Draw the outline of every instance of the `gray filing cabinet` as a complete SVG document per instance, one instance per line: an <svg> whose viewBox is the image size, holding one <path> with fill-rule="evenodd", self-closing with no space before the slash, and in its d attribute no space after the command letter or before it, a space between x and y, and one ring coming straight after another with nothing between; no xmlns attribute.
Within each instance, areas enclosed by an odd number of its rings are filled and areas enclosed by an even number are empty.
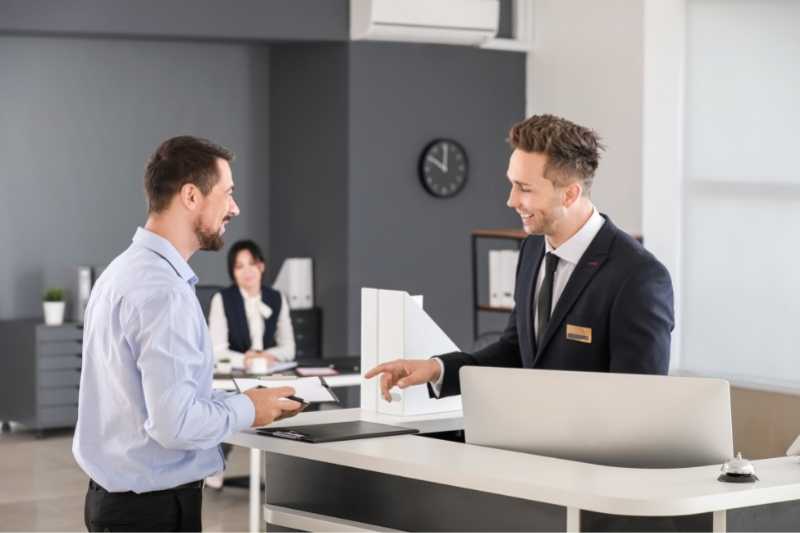
<svg viewBox="0 0 800 533"><path fill-rule="evenodd" d="M16 421L39 431L53 428L74 427L77 420L83 332L81 324L69 323L59 326L45 326L40 319L20 320L0 321L0 421Z"/></svg>

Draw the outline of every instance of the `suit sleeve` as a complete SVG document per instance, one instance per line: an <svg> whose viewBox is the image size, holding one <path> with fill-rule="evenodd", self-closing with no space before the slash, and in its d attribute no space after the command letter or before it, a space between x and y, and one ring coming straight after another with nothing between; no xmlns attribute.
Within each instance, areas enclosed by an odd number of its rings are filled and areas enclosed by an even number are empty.
<svg viewBox="0 0 800 533"><path fill-rule="evenodd" d="M657 261L649 261L634 271L624 283L616 297L611 309L609 343L611 372L667 375L669 368L671 332L674 326L673 290L669 274L665 267Z"/></svg>
<svg viewBox="0 0 800 533"><path fill-rule="evenodd" d="M516 272L515 295L515 305L510 314L507 325L500 339L496 342L474 353L454 352L437 356L441 359L444 366L444 373L439 398L460 394L460 388L459 371L462 366L471 365L503 367L522 367L517 330L517 310L525 300L522 289L526 284L520 282L519 277L520 266L524 261L526 239L522 244ZM432 398L437 396L429 384L429 394Z"/></svg>

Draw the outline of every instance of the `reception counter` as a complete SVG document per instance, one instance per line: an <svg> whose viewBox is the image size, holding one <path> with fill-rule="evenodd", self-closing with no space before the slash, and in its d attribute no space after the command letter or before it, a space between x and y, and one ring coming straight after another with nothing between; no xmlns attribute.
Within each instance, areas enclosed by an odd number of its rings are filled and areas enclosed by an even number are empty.
<svg viewBox="0 0 800 533"><path fill-rule="evenodd" d="M263 515L270 529L340 530L515 531L685 530L690 531L794 531L800 528L800 461L796 458L781 457L753 462L760 481L744 485L718 482L719 465L680 469L638 469L609 467L464 444L454 441L463 425L459 412L419 417L395 417L354 409L303 413L274 427L361 420L412 427L435 437L414 435L314 444L271 438L249 431L233 435L228 441L263 454L266 484Z"/></svg>

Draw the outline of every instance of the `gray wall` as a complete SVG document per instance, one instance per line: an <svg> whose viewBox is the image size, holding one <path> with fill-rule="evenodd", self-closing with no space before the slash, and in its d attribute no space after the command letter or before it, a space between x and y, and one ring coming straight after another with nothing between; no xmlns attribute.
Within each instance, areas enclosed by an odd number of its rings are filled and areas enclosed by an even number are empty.
<svg viewBox="0 0 800 533"><path fill-rule="evenodd" d="M473 228L518 227L518 217L504 205L509 187L505 175L509 151L504 141L509 126L524 115L524 55L451 46L364 42L332 45L292 45L272 48L271 64L271 255L276 263L287 256L308 254L315 258L317 298L325 313L324 348L326 355L360 352L360 289L364 286L401 289L426 296L426 308L458 345L472 348L471 314L470 233ZM452 137L464 145L471 163L468 187L453 199L443 200L430 197L418 182L417 163L421 150L432 138Z"/></svg>
<svg viewBox="0 0 800 533"><path fill-rule="evenodd" d="M284 257L312 255L316 262L317 301L325 310L324 350L327 355L359 352L360 287L369 286L404 289L426 295L426 307L460 346L472 347L469 233L473 228L517 226L516 216L505 207L507 150L503 140L510 125L524 115L524 55L451 46L379 43L275 44L271 47L207 42L37 37L0 35L0 153L5 163L2 174L9 196L0 216L0 319L40 315L40 292L47 286L74 287L77 264L105 265L127 246L135 227L146 219L141 181L144 163L160 139L184 133L206 136L237 151L234 172L242 215L229 227L227 242L246 236L257 239L268 252L273 276ZM469 186L453 200L428 197L418 182L416 166L422 146L435 137L453 137L465 146L471 163ZM191 262L204 284L228 283L223 254L199 253Z"/></svg>
<svg viewBox="0 0 800 533"><path fill-rule="evenodd" d="M65 33L108 36L222 39L343 41L349 39L349 0L238 0L227 2L215 0L73 0L0 0L0 31L9 32Z"/></svg>
<svg viewBox="0 0 800 533"><path fill-rule="evenodd" d="M176 134L202 135L231 148L239 155L232 168L243 215L229 226L227 241L250 235L267 245L267 226L269 143L267 111L269 48L258 46L191 42L141 41L0 36L0 151L3 206L0 210L0 318L41 316L40 293L47 285L74 288L77 264L104 266L127 246L136 227L144 222L147 211L141 185L145 162L160 141ZM200 252L190 261L203 283L227 283L223 255Z"/></svg>
<svg viewBox="0 0 800 533"><path fill-rule="evenodd" d="M346 355L348 254L347 243L348 207L348 107L348 46L341 45L286 45L273 47L271 58L271 130L270 257L273 277L286 257L311 256L314 260L316 305L323 308L323 353L330 355Z"/></svg>
<svg viewBox="0 0 800 533"><path fill-rule="evenodd" d="M401 289L425 296L425 309L463 350L472 348L471 312L470 231L476 228L518 227L520 219L504 205L509 191L506 173L509 150L504 140L511 125L525 116L525 54L452 46L384 43L353 43L350 48L349 303L349 349L359 351L360 299L360 286ZM454 198L443 200L428 195L418 181L417 168L418 156L428 141L440 137L454 138L465 147L470 163L467 187Z"/></svg>

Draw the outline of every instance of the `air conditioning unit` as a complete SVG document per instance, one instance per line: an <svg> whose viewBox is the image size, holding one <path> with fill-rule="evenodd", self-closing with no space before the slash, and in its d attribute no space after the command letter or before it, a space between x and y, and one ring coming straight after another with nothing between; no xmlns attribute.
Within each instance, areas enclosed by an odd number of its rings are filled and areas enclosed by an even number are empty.
<svg viewBox="0 0 800 533"><path fill-rule="evenodd" d="M499 21L499 0L351 0L351 39L356 40L375 40L416 42L479 46L496 35Z"/></svg>

